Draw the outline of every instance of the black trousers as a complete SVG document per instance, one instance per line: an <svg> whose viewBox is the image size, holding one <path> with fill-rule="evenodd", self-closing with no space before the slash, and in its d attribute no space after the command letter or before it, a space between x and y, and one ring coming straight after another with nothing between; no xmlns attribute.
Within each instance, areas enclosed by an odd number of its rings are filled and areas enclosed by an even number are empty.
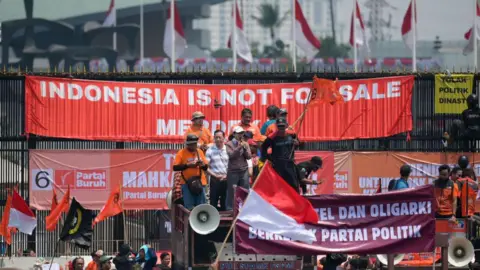
<svg viewBox="0 0 480 270"><path fill-rule="evenodd" d="M226 179L222 181L221 181L216 178L212 176L210 176L210 204L215 207L216 207L218 211L225 211L226 209L226 199L227 185L227 181ZM218 205L220 201L220 208Z"/></svg>
<svg viewBox="0 0 480 270"><path fill-rule="evenodd" d="M300 187L300 175L297 167L293 160L275 159L277 160L273 160L273 167L278 174L298 193L300 192L299 185Z"/></svg>

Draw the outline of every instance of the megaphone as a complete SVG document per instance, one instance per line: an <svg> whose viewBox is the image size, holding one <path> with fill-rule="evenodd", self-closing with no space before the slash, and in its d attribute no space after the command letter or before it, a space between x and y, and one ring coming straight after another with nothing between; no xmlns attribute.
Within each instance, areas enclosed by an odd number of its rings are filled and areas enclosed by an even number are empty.
<svg viewBox="0 0 480 270"><path fill-rule="evenodd" d="M380 262L384 265L388 266L388 258L386 254L378 254L377 257ZM395 254L394 257L394 265L396 265L401 262L404 258L405 254Z"/></svg>
<svg viewBox="0 0 480 270"><path fill-rule="evenodd" d="M189 219L189 223L192 229L197 233L202 235L206 235L211 233L215 231L218 227L220 223L220 215L217 209L211 205L207 204L202 204L195 207L190 213Z"/></svg>
<svg viewBox="0 0 480 270"><path fill-rule="evenodd" d="M455 237L450 240L448 250L448 263L456 267L463 267L468 265L474 258L474 249L473 245L470 241L463 237Z"/></svg>
<svg viewBox="0 0 480 270"><path fill-rule="evenodd" d="M166 200L168 208L169 209L171 209L172 201L172 190L170 190L167 195Z"/></svg>

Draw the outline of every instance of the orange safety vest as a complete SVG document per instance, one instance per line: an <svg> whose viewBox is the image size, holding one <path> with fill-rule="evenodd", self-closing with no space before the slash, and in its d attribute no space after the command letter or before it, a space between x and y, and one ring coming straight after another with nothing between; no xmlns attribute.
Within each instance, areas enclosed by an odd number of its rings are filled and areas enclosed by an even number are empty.
<svg viewBox="0 0 480 270"><path fill-rule="evenodd" d="M471 216L474 215L475 211L475 203L477 194L479 189L478 185L475 181L468 177L464 177L466 178L460 178L457 180L459 189L460 190L461 208L462 206L461 212L463 217L467 216ZM468 202L468 215L467 212L467 200Z"/></svg>

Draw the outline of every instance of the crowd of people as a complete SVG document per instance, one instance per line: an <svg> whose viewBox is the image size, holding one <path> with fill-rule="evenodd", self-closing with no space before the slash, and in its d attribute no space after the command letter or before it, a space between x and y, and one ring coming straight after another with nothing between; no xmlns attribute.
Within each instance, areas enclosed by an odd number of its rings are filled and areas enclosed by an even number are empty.
<svg viewBox="0 0 480 270"><path fill-rule="evenodd" d="M184 206L188 209L192 209L198 205L207 203L206 194L209 194L210 204L214 206L220 211L232 211L234 186L242 187L248 189L253 185L261 169L267 160L271 162L274 169L288 184L298 192L306 193L306 184L321 184L321 181L308 180L309 175L322 167L322 159L316 155L310 160L295 165L295 151L300 144L293 127L288 124L287 117L288 111L271 104L266 111L268 119L260 128L252 122L253 111L245 107L241 112L241 121L233 126L228 134L221 130L216 130L212 133L203 124L206 116L201 112L194 112L191 119L192 123L185 133L185 147L177 152L173 166L174 171L179 172L181 176L175 184L180 191Z"/></svg>
<svg viewBox="0 0 480 270"><path fill-rule="evenodd" d="M128 244L124 244L120 246L119 251L115 257L108 256L104 254L103 250L98 250L91 253L92 261L87 265L86 265L83 257L77 257L72 260L69 266L69 270L107 270L112 269L112 263L117 270L135 270L133 269L151 270L155 269L160 270L171 270L171 257L169 253L162 253L160 256L160 263L158 263L158 258L154 249L149 245L144 245L135 253Z"/></svg>

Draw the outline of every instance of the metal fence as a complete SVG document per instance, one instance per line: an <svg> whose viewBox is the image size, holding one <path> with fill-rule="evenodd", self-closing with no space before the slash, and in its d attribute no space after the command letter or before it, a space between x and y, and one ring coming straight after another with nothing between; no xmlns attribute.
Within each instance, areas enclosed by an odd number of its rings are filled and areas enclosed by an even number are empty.
<svg viewBox="0 0 480 270"><path fill-rule="evenodd" d="M164 144L148 144L136 142L109 142L70 140L32 136L27 137L24 133L24 76L4 73L0 77L0 215L6 202L6 188L12 188L16 183L20 187L19 192L24 198L29 199L28 180L28 150L33 149L164 149L180 148L180 145ZM411 140L407 141L405 133L387 138L375 139L306 143L302 150L358 151L445 151L441 142L441 137L445 129L459 115L434 115L434 74L428 73L416 74L412 107L414 132L411 132ZM300 82L310 81L314 75L327 78L352 79L396 76L405 74L395 73L304 73L300 74L288 73L143 73L77 73L75 74L37 74L45 76L71 77L98 80L107 80L158 83L232 84L246 84ZM168 249L169 245L170 216L167 211L126 211L125 217L121 215L101 223L95 227L93 249L102 248L108 252L114 252L125 238L133 248L138 248L145 243L153 244L157 249ZM29 248L35 250L38 256L52 256L60 228L54 232L46 232L45 227L45 219L48 211L37 211L38 226L33 236L17 234L13 237L12 253ZM82 255L86 252L61 244L57 249L58 254ZM475 75L475 93L480 76Z"/></svg>

